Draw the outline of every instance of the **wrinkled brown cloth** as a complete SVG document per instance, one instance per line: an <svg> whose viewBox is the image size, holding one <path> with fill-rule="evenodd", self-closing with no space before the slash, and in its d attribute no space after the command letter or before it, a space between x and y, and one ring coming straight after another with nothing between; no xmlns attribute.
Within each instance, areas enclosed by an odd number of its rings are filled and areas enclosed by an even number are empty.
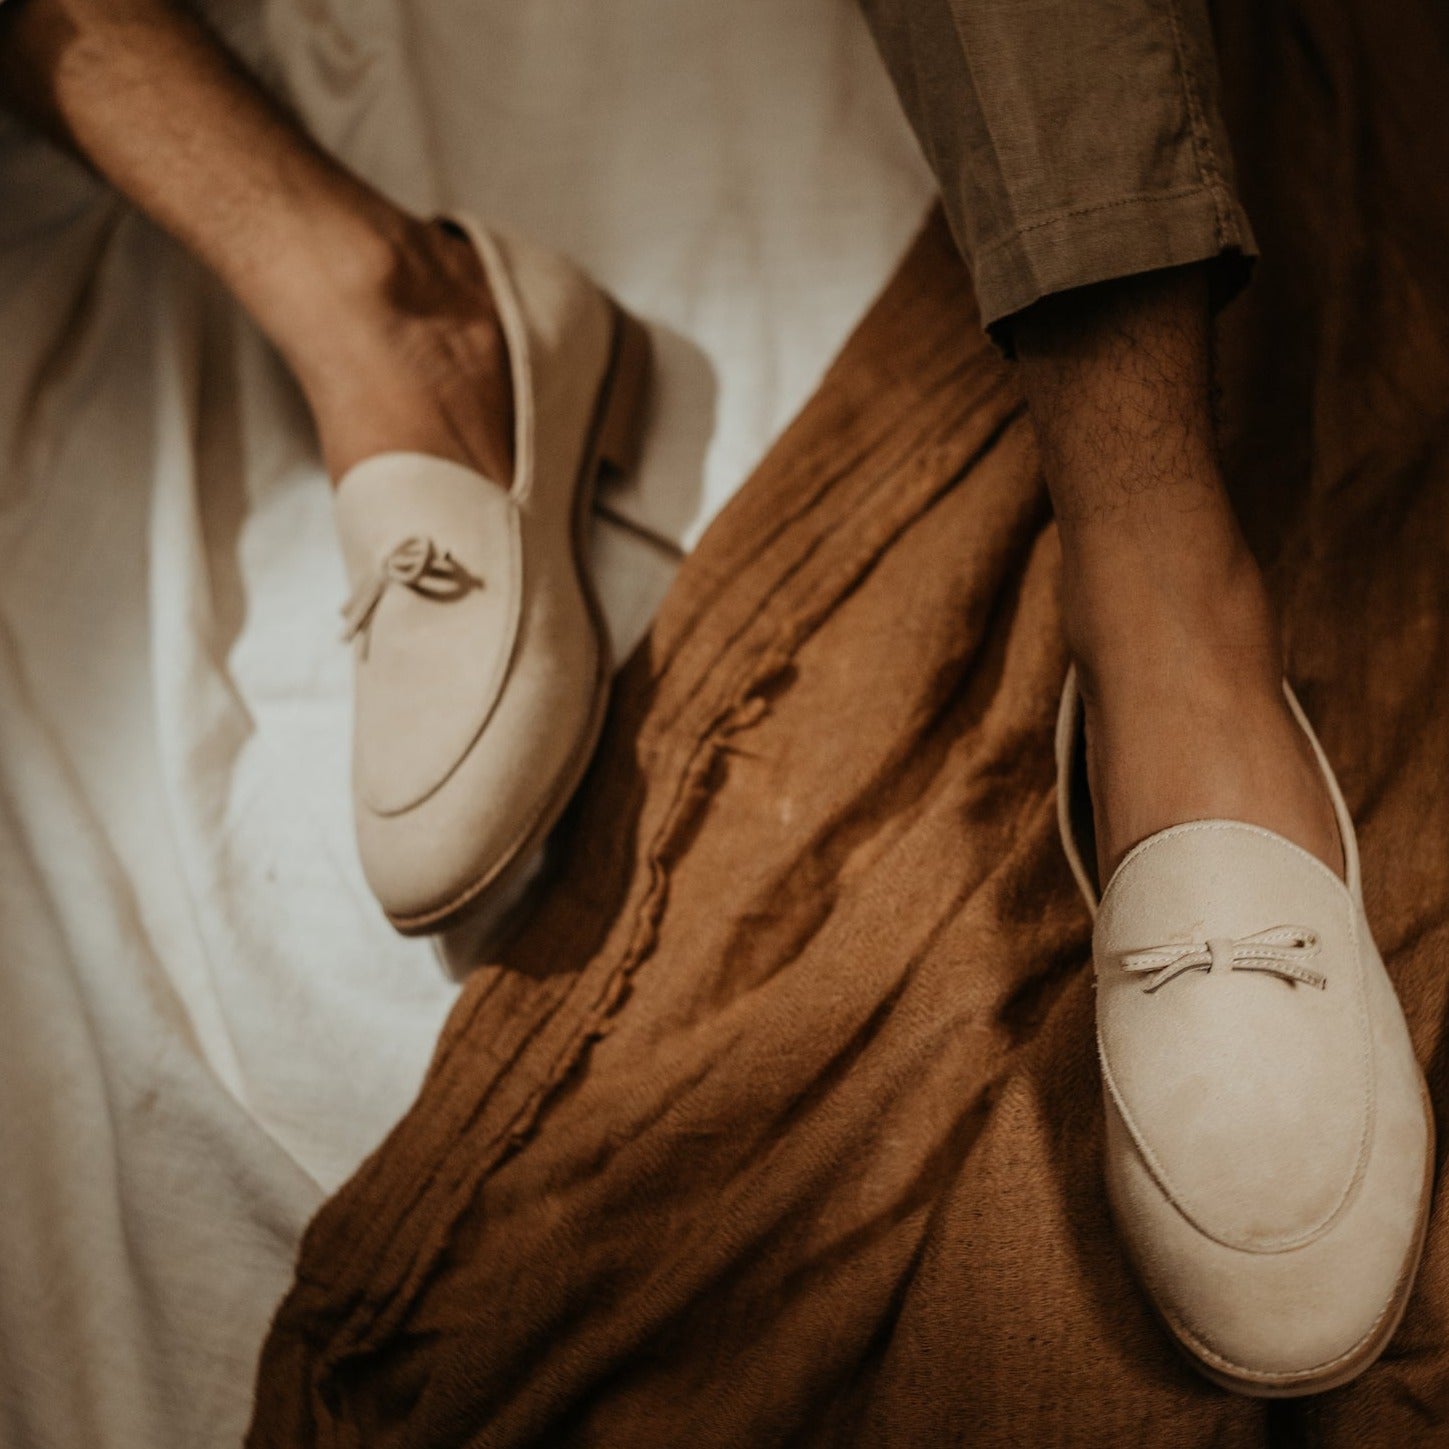
<svg viewBox="0 0 1449 1449"><path fill-rule="evenodd" d="M1055 540L1012 373L977 335L961 264L933 225L802 416L687 562L650 638L623 674L601 756L563 833L559 874L521 936L468 982L415 1109L314 1223L261 1363L253 1446L666 1445L1413 1445L1449 1442L1449 1240L1439 1204L1416 1296L1386 1358L1354 1385L1311 1402L1270 1406L1215 1390L1181 1363L1130 1278L1103 1203L1087 922L1055 841L1049 737L1062 671ZM1442 6L1368 1L1261 7L1242 0L1223 17L1224 70L1246 194L1265 256L1257 286L1224 317L1231 475L1284 612L1293 677L1334 761L1361 831L1369 914L1405 1004L1437 1104L1449 1101L1449 583L1449 130L1443 109L1449 24Z"/></svg>

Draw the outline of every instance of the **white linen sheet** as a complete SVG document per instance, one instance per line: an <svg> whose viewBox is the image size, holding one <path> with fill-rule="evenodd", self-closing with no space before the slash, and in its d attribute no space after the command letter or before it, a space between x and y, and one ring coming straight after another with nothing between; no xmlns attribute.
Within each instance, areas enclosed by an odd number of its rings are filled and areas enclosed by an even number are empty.
<svg viewBox="0 0 1449 1449"><path fill-rule="evenodd" d="M254 1359L308 1218L409 1105L457 986L424 943L398 940L372 905L353 853L348 793L349 659L336 634L343 583L306 412L276 359L218 288L166 239L44 143L8 124L0 132L0 1444L6 1449L159 1449L237 1444L248 1414ZM281 89L324 143L419 210L460 206L570 251L653 328L660 363L646 464L608 503L687 548L804 400L918 227L931 187L851 0L272 0L212 7L235 45ZM595 543L620 654L639 637L673 570L671 558L604 524Z"/></svg>

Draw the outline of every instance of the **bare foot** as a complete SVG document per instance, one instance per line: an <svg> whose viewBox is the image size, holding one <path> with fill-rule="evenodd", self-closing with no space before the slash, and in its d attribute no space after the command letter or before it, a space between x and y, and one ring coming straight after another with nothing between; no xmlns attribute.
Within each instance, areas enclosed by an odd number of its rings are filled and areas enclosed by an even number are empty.
<svg viewBox="0 0 1449 1449"><path fill-rule="evenodd" d="M1256 566L1244 556L1228 574L1220 572L1202 589L1194 584L1189 566L1178 577L1092 590L1092 615L1075 620L1072 630L1084 703L1089 781L1094 804L1100 877L1104 884L1125 854L1139 841L1174 824L1208 817L1237 820L1265 827L1300 845L1341 875L1345 865L1333 808L1310 743L1294 719L1282 693L1282 660L1276 627Z"/></svg>
<svg viewBox="0 0 1449 1449"><path fill-rule="evenodd" d="M311 406L327 471L336 482L357 462L385 451L418 451L464 463L507 488L513 469L513 397L507 344L473 243L446 223L409 221L396 239L339 269L344 281L332 306L330 325L313 327L288 349L288 357Z"/></svg>

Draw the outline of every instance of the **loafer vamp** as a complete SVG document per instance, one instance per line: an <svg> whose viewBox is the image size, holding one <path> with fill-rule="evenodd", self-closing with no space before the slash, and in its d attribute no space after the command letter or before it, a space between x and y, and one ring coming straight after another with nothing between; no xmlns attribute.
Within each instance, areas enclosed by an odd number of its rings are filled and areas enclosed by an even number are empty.
<svg viewBox="0 0 1449 1449"><path fill-rule="evenodd" d="M571 579L559 577L551 587L533 587L525 598L508 678L484 728L444 786L409 810L385 816L360 806L357 813L358 835L370 885L396 917L419 918L447 909L460 891L490 880L534 835L536 822L552 807L561 783L571 776L579 750L592 742L589 723L599 705L599 677L604 664L585 599ZM525 573L531 567L525 538Z"/></svg>
<svg viewBox="0 0 1449 1449"><path fill-rule="evenodd" d="M351 472L337 500L339 526L354 587L377 594L356 650L354 781L359 805L378 815L396 815L420 805L451 777L488 724L505 682L516 642L524 584L517 508L505 491L459 465L418 454L381 455Z"/></svg>
<svg viewBox="0 0 1449 1449"><path fill-rule="evenodd" d="M569 480L549 479L550 512L517 503L475 474L462 470L476 521L490 530L458 548L465 561L491 559L481 589L457 601L416 600L418 613L397 612L376 620L377 638L358 650L355 761L358 840L370 884L395 918L421 918L447 909L459 894L491 879L531 837L588 743L600 703L604 648L574 565ZM399 763L412 754L422 756L408 774L398 774ZM424 678L416 675L417 660L426 661Z"/></svg>
<svg viewBox="0 0 1449 1449"><path fill-rule="evenodd" d="M1164 831L1128 855L1103 899L1093 940L1097 971L1099 1040L1107 1099L1156 1188L1196 1233L1228 1249L1267 1254L1307 1244L1323 1233L1346 1208L1367 1161L1375 1121L1374 1053L1356 911L1344 886L1320 862L1273 833L1233 822L1199 822Z"/></svg>

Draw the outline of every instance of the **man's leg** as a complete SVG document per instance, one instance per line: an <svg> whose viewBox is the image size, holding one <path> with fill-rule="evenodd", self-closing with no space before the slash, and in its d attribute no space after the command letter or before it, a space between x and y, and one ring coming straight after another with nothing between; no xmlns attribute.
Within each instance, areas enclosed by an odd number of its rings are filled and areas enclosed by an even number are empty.
<svg viewBox="0 0 1449 1449"><path fill-rule="evenodd" d="M506 484L512 468L511 389L502 334L472 245L440 226L408 216L327 156L240 69L179 0L12 0L0 10L0 101L66 144L215 271L280 350L312 407L326 463L335 480L355 462L382 451L404 448L454 458Z"/></svg>
<svg viewBox="0 0 1449 1449"><path fill-rule="evenodd" d="M1214 99L1215 73L1204 7L1194 3L996 5L980 0L863 0L910 119L940 180L948 214L976 280L984 323L1017 357L1061 536L1066 626L1083 694L1101 877L1105 879L1132 844L1174 823L1207 816L1242 820L1278 831L1340 870L1342 858L1333 812L1307 742L1281 693L1281 647L1260 574L1244 543L1222 482L1212 411L1210 290L1224 292L1241 283L1253 240L1231 188L1231 166Z"/></svg>
<svg viewBox="0 0 1449 1449"><path fill-rule="evenodd" d="M1246 547L1221 477L1211 403L1209 304L1204 267L1197 265L1087 287L1040 303L1016 320L1014 335L1028 405L1035 424L1062 545L1064 616L1087 717L1088 764L1102 881L1133 844L1177 822L1213 817L1247 821L1282 833L1341 872L1343 863L1336 820L1309 742L1285 706L1280 636L1257 565Z"/></svg>

